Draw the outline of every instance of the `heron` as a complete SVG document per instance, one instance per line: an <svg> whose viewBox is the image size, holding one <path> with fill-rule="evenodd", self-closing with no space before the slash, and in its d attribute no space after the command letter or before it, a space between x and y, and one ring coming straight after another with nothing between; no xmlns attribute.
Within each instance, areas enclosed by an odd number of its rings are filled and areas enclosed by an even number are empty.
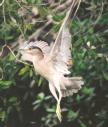
<svg viewBox="0 0 108 127"><path fill-rule="evenodd" d="M71 77L67 76L71 73L70 70L71 66L72 68L72 64L71 47L72 49L71 40L71 35L69 29L69 24L71 20L71 13L72 15L72 12L74 17L79 7L81 0L72 0L72 4L71 4L70 8L66 14L59 31L54 43L53 46L49 46L47 42L43 41L32 41L28 43L27 42L25 43L21 46L19 51L20 51L22 55L21 59L25 61L29 61L33 63L34 68L36 71L38 73L46 79L49 83L49 87L50 91L56 100L57 102L56 113L59 120L60 121L62 120L61 109L60 104L62 97L65 97L73 95L73 93L77 93L81 88L84 83L83 79L81 76L77 77ZM75 6L77 6L76 10L75 8L75 13L73 13Z"/></svg>

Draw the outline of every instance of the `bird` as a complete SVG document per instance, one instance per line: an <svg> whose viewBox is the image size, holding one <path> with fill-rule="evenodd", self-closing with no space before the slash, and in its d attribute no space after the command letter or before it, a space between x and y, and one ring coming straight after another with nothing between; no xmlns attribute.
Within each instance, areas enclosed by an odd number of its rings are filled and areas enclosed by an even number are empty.
<svg viewBox="0 0 108 127"><path fill-rule="evenodd" d="M68 26L71 20L71 15L74 10L75 6L77 6L77 8L74 13L73 16L74 17L76 13L78 8L81 1L79 0L72 0L72 4L71 4L70 8L66 14L59 31L54 43L53 46L49 46L47 42L39 40L30 42L26 41L19 49L19 50L22 55L21 59L24 61L28 61L33 63L34 68L36 72L45 78L49 83L49 89L52 94L56 100L57 102L56 113L58 118L60 122L62 121L61 108L60 103L62 98L65 97L73 95L73 94L78 92L84 84L83 78L81 76L77 77L71 77L68 75L72 72L69 71L73 64L72 65L71 47L72 49L71 39L71 35L69 31L69 26Z"/></svg>

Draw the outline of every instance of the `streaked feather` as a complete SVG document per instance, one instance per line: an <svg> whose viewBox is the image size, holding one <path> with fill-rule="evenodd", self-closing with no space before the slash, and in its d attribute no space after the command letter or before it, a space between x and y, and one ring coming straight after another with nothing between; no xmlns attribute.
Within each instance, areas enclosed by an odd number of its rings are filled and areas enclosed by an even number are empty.
<svg viewBox="0 0 108 127"><path fill-rule="evenodd" d="M47 42L43 41L37 41L33 42L28 42L30 43L26 42L25 43L23 46L24 49L27 49L34 46L40 48L44 54L48 54L50 51L50 47Z"/></svg>
<svg viewBox="0 0 108 127"><path fill-rule="evenodd" d="M64 77L63 79L62 77L61 89L63 98L64 97L69 96L75 94L73 93L77 93L81 88L83 84L84 86L84 82L82 78L83 77Z"/></svg>

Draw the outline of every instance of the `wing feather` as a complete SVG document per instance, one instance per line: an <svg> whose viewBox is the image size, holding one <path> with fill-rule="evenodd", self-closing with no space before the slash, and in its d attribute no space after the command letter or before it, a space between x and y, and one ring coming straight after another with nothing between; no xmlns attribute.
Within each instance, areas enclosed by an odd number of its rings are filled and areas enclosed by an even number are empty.
<svg viewBox="0 0 108 127"><path fill-rule="evenodd" d="M52 60L54 64L54 68L55 66L56 71L58 71L58 73L63 75L67 74L66 75L70 73L69 69L72 64L71 49L72 48L71 41L71 35L69 31L68 25L70 21L70 17L72 12L73 12L74 7L77 5L77 8L74 14L75 15L80 3L80 0L72 0L72 4L68 12L67 13L65 18L59 31L58 35L52 48L50 52L49 59L53 59Z"/></svg>
<svg viewBox="0 0 108 127"><path fill-rule="evenodd" d="M72 3L70 8L66 15L66 16L61 26L56 39L54 44L50 52L50 57L53 57L55 53L56 55L59 50L59 48L61 44L61 39L63 28L66 26L68 26L70 19L70 17L73 12L75 6L77 5L77 8L74 14L73 13L73 17L74 17L79 7L81 0L72 0Z"/></svg>
<svg viewBox="0 0 108 127"><path fill-rule="evenodd" d="M35 46L33 47L37 47L41 49L44 54L48 54L50 51L50 47L47 42L41 41L37 41L33 42L28 42L30 43L26 42L24 46L26 47L24 48L27 48L31 46L31 47Z"/></svg>
<svg viewBox="0 0 108 127"><path fill-rule="evenodd" d="M69 69L70 65L69 67L70 64L69 61L72 61L71 52L71 34L69 33L69 29L64 27L62 33L62 40L61 38L62 45L60 46L60 50L57 55L58 56L56 56L53 58L54 64L55 67L58 72L64 74L69 74L70 73Z"/></svg>

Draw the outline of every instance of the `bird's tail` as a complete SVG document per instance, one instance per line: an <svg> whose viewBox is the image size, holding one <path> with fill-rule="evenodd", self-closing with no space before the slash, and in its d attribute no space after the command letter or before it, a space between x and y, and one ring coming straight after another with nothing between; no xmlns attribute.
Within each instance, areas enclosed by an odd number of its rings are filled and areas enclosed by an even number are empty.
<svg viewBox="0 0 108 127"><path fill-rule="evenodd" d="M62 81L61 88L62 93L62 97L70 96L74 94L72 93L77 93L78 91L78 89L79 91L84 83L83 79L81 78L83 77L64 77Z"/></svg>

